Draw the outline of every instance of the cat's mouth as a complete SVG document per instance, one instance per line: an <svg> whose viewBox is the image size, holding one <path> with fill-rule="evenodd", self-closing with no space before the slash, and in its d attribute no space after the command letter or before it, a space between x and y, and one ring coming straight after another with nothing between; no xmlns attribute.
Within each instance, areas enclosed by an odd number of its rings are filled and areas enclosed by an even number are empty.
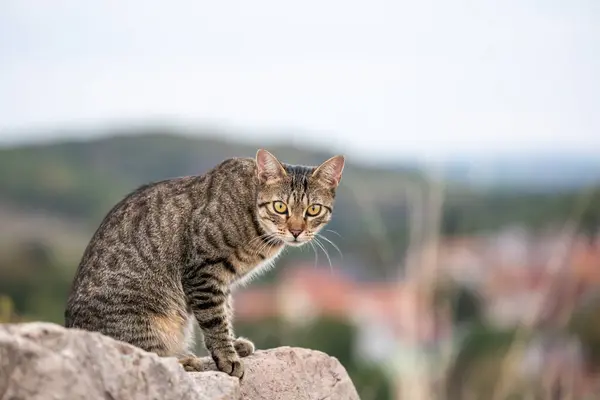
<svg viewBox="0 0 600 400"><path fill-rule="evenodd" d="M292 246L297 247L301 246L307 243L310 239L306 237L296 237L298 238L292 237L285 237L284 240L285 244L288 245Z"/></svg>

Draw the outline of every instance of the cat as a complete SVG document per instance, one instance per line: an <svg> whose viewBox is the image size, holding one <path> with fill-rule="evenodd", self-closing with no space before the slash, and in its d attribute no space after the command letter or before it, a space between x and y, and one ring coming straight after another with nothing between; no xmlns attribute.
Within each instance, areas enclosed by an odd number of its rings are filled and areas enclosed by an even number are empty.
<svg viewBox="0 0 600 400"><path fill-rule="evenodd" d="M331 219L336 191L341 179L345 161L343 155L332 157L317 167L298 166L282 163L268 151L259 149L255 158L233 158L224 161L203 175L170 179L143 186L126 197L107 214L87 246L75 275L65 310L65 326L98 332L164 357L177 357L186 371L202 371L201 361L191 351L195 322L202 328L205 346L219 370L241 379L245 370L241 360L255 351L251 340L233 335L231 288L271 265L285 246L300 246L309 242Z"/></svg>

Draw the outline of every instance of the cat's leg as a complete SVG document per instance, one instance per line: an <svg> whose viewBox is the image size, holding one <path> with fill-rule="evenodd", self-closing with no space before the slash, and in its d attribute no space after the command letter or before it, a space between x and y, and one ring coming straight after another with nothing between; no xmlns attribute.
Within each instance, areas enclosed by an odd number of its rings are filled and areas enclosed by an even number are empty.
<svg viewBox="0 0 600 400"><path fill-rule="evenodd" d="M184 287L189 304L203 333L205 345L212 357L219 370L236 377L241 378L244 373L244 367L235 349L231 318L227 311L227 302L229 294L226 283L212 269L204 268L203 270L187 275Z"/></svg>
<svg viewBox="0 0 600 400"><path fill-rule="evenodd" d="M234 342L234 347L237 353L241 357L246 357L254 353L255 347L253 343L249 339L242 337L237 337ZM233 301L232 296L233 295L229 294L226 304L228 313L231 318L229 319L233 321L234 310L233 312Z"/></svg>
<svg viewBox="0 0 600 400"><path fill-rule="evenodd" d="M237 353L240 357L246 357L254 353L255 349L253 342L246 338L242 337L239 337L235 339L234 346Z"/></svg>
<svg viewBox="0 0 600 400"><path fill-rule="evenodd" d="M201 372L205 370L205 366L202 362L200 358L192 354L187 354L189 355L183 356L178 358L179 363L183 366L184 370L190 372Z"/></svg>

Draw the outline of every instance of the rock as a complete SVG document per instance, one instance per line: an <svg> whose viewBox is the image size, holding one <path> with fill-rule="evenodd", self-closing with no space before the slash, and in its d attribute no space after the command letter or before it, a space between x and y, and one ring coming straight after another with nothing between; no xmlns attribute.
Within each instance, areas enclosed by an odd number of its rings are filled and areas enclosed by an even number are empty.
<svg viewBox="0 0 600 400"><path fill-rule="evenodd" d="M8 399L200 399L234 399L239 397L239 383L225 374L219 374L219 379L211 378L206 381L210 385L202 386L185 372L174 358L162 358L127 344L113 340L100 334L76 330L68 330L57 325L45 323L0 325L0 392Z"/></svg>
<svg viewBox="0 0 600 400"><path fill-rule="evenodd" d="M234 378L224 373L215 371L206 371L208 372L196 373L188 373L188 376L191 376L197 389L205 394L206 398L223 400L228 399L240 399L239 378Z"/></svg>
<svg viewBox="0 0 600 400"><path fill-rule="evenodd" d="M276 400L291 399L298 400L329 399L333 400L338 399L350 400L359 399L355 388L346 371L337 359L322 352L300 348L286 347L281 347L263 351L259 350L253 355L244 359L245 363L245 374L241 382L241 395L244 400L254 400L263 399ZM209 368L216 369L213 362L208 358L204 358L205 365Z"/></svg>
<svg viewBox="0 0 600 400"><path fill-rule="evenodd" d="M321 352L298 348L284 347L259 352L244 359L246 373L242 381L217 371L210 358L205 359L206 372L186 373L174 358L161 358L156 355L96 333L64 328L51 323L0 324L0 393L3 399L45 399L112 399L199 399L275 399L360 399L345 370L337 360Z"/></svg>

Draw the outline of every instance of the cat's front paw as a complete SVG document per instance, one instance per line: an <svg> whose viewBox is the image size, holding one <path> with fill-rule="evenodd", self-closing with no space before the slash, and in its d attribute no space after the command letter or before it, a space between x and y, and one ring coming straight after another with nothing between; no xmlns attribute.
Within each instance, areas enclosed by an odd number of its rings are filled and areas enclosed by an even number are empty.
<svg viewBox="0 0 600 400"><path fill-rule="evenodd" d="M238 337L235 341L234 343L234 347L237 353L240 357L246 357L254 353L255 349L254 345L251 341L247 339L242 337Z"/></svg>
<svg viewBox="0 0 600 400"><path fill-rule="evenodd" d="M219 370L226 373L230 375L241 379L244 374L244 366L237 353L229 353L221 355L214 353L213 358L218 369Z"/></svg>
<svg viewBox="0 0 600 400"><path fill-rule="evenodd" d="M195 356L188 356L178 359L179 363L183 366L184 370L190 372L201 372L205 369L203 369L203 365L201 359Z"/></svg>

